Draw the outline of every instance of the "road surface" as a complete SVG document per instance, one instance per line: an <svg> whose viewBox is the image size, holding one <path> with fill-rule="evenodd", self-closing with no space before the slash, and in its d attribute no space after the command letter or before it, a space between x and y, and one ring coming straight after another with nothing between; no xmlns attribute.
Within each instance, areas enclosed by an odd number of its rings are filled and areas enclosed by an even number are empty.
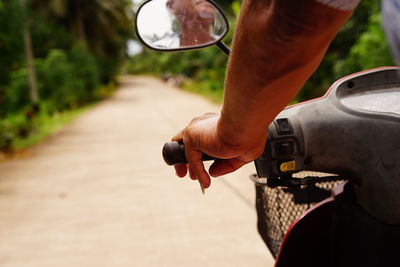
<svg viewBox="0 0 400 267"><path fill-rule="evenodd" d="M69 125L29 151L29 157L13 159L0 163L0 266L60 267L153 266L210 266L214 267L233 266L258 267L272 266L273 260L257 232L253 185L247 177L256 170L250 164L234 174L212 180L212 185L203 197L198 183L189 179L179 179L174 176L174 171L163 163L160 152L162 145L194 116L211 111L218 111L218 107L199 96L183 92L150 77L121 77L121 87L113 97L98 104Z"/></svg>

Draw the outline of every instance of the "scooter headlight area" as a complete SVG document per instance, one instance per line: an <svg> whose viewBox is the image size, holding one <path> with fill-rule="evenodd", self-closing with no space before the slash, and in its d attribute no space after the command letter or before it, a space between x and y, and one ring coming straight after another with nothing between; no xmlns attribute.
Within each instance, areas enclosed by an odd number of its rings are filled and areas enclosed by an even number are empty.
<svg viewBox="0 0 400 267"><path fill-rule="evenodd" d="M257 186L257 208L259 220L259 230L271 251L276 256L284 234L301 214L312 205L330 196L330 189L348 179L347 192L351 191L354 196L354 202L358 205L372 218L384 224L400 225L400 68L391 67L376 69L354 74L341 79L334 83L325 96L321 98L291 106L280 113L269 127L269 133L266 149L261 157L255 161L258 175L253 178ZM309 172L321 172L330 174L319 174ZM302 171L308 171L308 173L298 173Z"/></svg>

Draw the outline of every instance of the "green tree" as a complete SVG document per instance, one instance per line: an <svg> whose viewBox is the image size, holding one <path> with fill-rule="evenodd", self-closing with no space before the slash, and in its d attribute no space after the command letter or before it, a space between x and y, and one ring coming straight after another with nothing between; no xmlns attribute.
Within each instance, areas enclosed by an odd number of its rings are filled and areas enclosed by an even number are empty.
<svg viewBox="0 0 400 267"><path fill-rule="evenodd" d="M0 59L1 64L0 71L0 89L9 83L9 73L14 70L20 67L23 61L22 23L21 19L22 11L17 1L13 0L7 1L1 1L0 2ZM0 94L0 107L2 103L3 103L1 99L1 92Z"/></svg>
<svg viewBox="0 0 400 267"><path fill-rule="evenodd" d="M132 35L133 27L131 9L131 1L125 0L100 0L96 1L82 0L32 0L32 7L49 18L67 26L68 30L74 34L80 41L87 44L96 54L104 57L113 56L121 56L123 51L126 47L126 39Z"/></svg>
<svg viewBox="0 0 400 267"><path fill-rule="evenodd" d="M28 12L26 12L26 0L19 0L20 8L21 6L23 17L22 15L23 20L22 24L25 56L27 63L29 83L29 94L31 102L35 105L37 105L39 101L39 96L36 76L36 72L34 64L34 53L32 45L31 30L31 19Z"/></svg>
<svg viewBox="0 0 400 267"><path fill-rule="evenodd" d="M338 76L342 76L351 73L357 72L364 69L369 69L384 66L390 66L395 65L392 55L383 30L381 24L381 18L380 14L376 12L370 16L367 26L367 30L362 34L360 36L356 42L352 47L347 58L341 61L336 62L335 69Z"/></svg>
<svg viewBox="0 0 400 267"><path fill-rule="evenodd" d="M338 34L330 46L326 54L324 59L317 70L311 77L300 92L296 98L297 101L302 101L323 95L330 85L336 80L346 75L366 69L393 64L385 36L380 21L380 1L376 0L362 0L359 5L351 17Z"/></svg>

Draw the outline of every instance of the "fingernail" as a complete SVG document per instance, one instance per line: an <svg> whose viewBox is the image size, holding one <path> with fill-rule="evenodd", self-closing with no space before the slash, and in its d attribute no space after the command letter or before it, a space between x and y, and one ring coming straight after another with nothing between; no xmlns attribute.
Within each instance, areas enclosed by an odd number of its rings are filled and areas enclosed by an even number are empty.
<svg viewBox="0 0 400 267"><path fill-rule="evenodd" d="M201 184L200 182L200 186L203 196L205 193L205 189Z"/></svg>

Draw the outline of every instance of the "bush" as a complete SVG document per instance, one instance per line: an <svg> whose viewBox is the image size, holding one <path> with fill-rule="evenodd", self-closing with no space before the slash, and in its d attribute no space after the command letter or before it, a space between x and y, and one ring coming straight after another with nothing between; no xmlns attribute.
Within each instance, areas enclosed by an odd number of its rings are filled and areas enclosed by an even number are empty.
<svg viewBox="0 0 400 267"><path fill-rule="evenodd" d="M77 45L72 48L68 55L62 50L52 49L45 59L35 59L35 67L37 75L38 87L39 93L41 100L46 101L52 105L57 111L74 108L82 104L90 102L98 97L97 91L100 86L99 77L99 70L95 57L88 52L83 46ZM11 72L11 79L10 86L5 90L5 98L4 102L6 111L11 112L19 111L24 108L30 105L29 93L28 74L27 67Z"/></svg>
<svg viewBox="0 0 400 267"><path fill-rule="evenodd" d="M344 76L363 70L381 66L385 66L393 64L386 38L382 27L380 23L380 5L379 1L373 0L362 0L352 16L335 38L317 71L310 78L296 98L297 101L302 101L323 95L330 85L336 80Z"/></svg>
<svg viewBox="0 0 400 267"><path fill-rule="evenodd" d="M373 14L369 19L368 27L367 31L363 33L351 49L348 57L343 61L336 62L335 69L338 76L346 75L347 74L357 72L361 70L374 68L382 66L391 66L395 65L390 50L388 43L387 43L384 31L381 26L381 16L378 14Z"/></svg>
<svg viewBox="0 0 400 267"><path fill-rule="evenodd" d="M11 72L10 81L10 86L5 91L5 99L4 103L6 113L19 110L24 107L30 103L29 94L28 76L28 72L27 68L23 68L18 70Z"/></svg>
<svg viewBox="0 0 400 267"><path fill-rule="evenodd" d="M4 122L6 121L0 121L0 151L10 150L9 149L11 148L13 137L14 139L14 133L10 127Z"/></svg>
<svg viewBox="0 0 400 267"><path fill-rule="evenodd" d="M64 51L53 49L49 53L46 59L42 60L38 66L38 77L41 82L40 94L41 98L51 101L58 110L62 110L76 107L78 104L82 93L84 89L84 85L83 81L78 79L74 74L74 66L68 60L67 56Z"/></svg>
<svg viewBox="0 0 400 267"><path fill-rule="evenodd" d="M84 89L81 93L82 98L80 98L81 102L91 101L91 94L100 84L100 72L99 65L96 59L88 50L85 45L81 44L76 44L71 49L68 54L68 58L73 66L73 71L76 78L77 79L83 82Z"/></svg>
<svg viewBox="0 0 400 267"><path fill-rule="evenodd" d="M20 114L16 114L9 116L4 120L0 120L0 151L6 151L12 149L13 140L19 137L26 137L30 133L32 124L27 121L27 117L22 113L18 113Z"/></svg>

